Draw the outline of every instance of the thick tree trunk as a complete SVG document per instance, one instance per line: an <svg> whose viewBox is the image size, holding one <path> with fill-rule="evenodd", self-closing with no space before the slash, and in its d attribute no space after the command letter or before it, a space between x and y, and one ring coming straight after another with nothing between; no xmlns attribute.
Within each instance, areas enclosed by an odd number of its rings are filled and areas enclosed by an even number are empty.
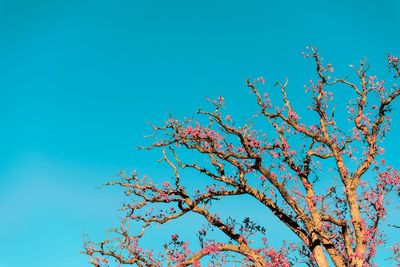
<svg viewBox="0 0 400 267"><path fill-rule="evenodd" d="M326 257L324 253L323 249L321 245L317 245L313 250L312 252L314 257L316 261L318 266L321 267L329 267L329 265Z"/></svg>
<svg viewBox="0 0 400 267"><path fill-rule="evenodd" d="M353 189L348 195L348 200L350 208L350 213L355 234L356 240L355 255L352 261L351 266L358 267L362 267L364 262L366 246L366 241L364 236L365 234L365 230L363 226L362 219L357 201L357 195Z"/></svg>

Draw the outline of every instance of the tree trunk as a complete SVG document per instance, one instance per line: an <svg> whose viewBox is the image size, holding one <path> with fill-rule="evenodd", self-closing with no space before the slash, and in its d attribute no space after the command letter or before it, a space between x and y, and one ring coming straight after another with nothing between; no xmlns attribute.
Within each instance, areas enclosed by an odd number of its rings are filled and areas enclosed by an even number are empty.
<svg viewBox="0 0 400 267"><path fill-rule="evenodd" d="M318 266L321 267L329 267L329 265L326 257L324 253L323 249L321 245L317 245L313 250L312 252L314 257L316 261Z"/></svg>

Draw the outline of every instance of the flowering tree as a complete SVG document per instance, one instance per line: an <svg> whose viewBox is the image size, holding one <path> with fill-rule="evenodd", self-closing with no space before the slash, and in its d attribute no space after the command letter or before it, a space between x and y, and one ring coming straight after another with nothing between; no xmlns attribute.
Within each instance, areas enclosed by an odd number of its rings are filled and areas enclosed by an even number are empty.
<svg viewBox="0 0 400 267"><path fill-rule="evenodd" d="M168 164L174 173L173 180L156 183L145 176L141 177L135 173L129 176L122 174L120 179L108 184L122 187L130 200L122 208L127 212L120 227L113 230L110 238L101 242L85 241L85 252L94 266L108 266L112 263L141 266L200 266L208 262L209 266L222 266L231 263L242 266L290 266L301 263L310 266L374 266L373 260L378 246L386 243L381 225L385 218L387 208L392 197L388 197L389 193L399 194L400 173L385 162L382 141L389 129L392 102L400 95L400 87L386 86L385 82L369 74L369 64L363 60L355 70L355 80L336 78L331 64L324 64L316 49L309 48L303 55L316 61L316 79L305 86L310 95L309 116L306 122L302 119L287 95L287 83L277 83L280 99L277 104L267 93L262 94L259 89L265 82L263 78L247 81L247 85L255 97L259 110L252 124L236 125L231 116L223 113L224 101L222 97L215 100L211 111L198 110L197 117L180 121L171 117L162 127L155 127L156 135L163 135L147 149L162 148L163 156L162 160ZM278 249L268 244L263 223L257 223L248 218L240 221L232 217L222 218L212 210L214 203L230 197L245 195L261 203L261 212L270 213L298 237L290 242L284 242ZM178 222L180 218L193 213L203 218L206 226L196 230L199 243L187 242L174 233L166 244L153 245L149 248L142 247L141 241L153 225ZM348 121L336 117L333 91L345 90L349 100L347 107ZM399 59L388 55L388 68L396 80L400 76ZM185 172L189 169L191 177L195 171L210 183L205 187L192 188L199 181L192 178L188 184ZM183 150L189 150L192 162L182 161ZM394 244L395 259L399 259L399 246ZM210 233L215 228L223 237ZM257 127L257 123L264 123L263 127Z"/></svg>

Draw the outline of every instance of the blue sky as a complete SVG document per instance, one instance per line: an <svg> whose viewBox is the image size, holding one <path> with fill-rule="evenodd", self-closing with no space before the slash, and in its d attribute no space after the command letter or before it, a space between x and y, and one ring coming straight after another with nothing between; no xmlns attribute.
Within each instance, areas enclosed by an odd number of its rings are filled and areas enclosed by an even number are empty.
<svg viewBox="0 0 400 267"><path fill-rule="evenodd" d="M396 1L298 1L135 1L94 1L45 1L0 0L0 123L2 127L0 134L0 241L0 267L46 267L87 266L87 259L80 255L83 234L88 233L95 238L103 236L103 230L115 224L118 217L116 210L123 199L119 191L94 188L115 176L122 169L136 169L141 173L157 174L159 166L155 162L160 155L136 150L150 130L148 122L162 122L170 112L178 116L191 115L199 107L205 104L205 96L216 97L224 94L228 107L251 114L255 109L244 83L246 78L262 76L275 81L287 76L300 84L290 89L295 96L302 91L300 82L309 80L310 65L299 55L305 46L311 44L317 46L325 57L345 74L349 64L356 64L362 57L367 57L379 76L385 69L384 54L388 52L400 55L399 14L400 2ZM395 111L393 131L387 142L388 161L398 166L395 156L400 147L397 140L399 112Z"/></svg>

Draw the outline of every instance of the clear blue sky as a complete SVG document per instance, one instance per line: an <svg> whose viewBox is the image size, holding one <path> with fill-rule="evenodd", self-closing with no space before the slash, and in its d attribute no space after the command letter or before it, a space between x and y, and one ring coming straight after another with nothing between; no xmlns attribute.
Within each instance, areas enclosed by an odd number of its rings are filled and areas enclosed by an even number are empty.
<svg viewBox="0 0 400 267"><path fill-rule="evenodd" d="M277 80L286 77L308 81L307 62L299 55L305 46L311 44L319 47L324 56L343 70L367 56L380 74L384 69L384 53L391 52L400 55L400 38L400 1L375 1L367 0L343 1L211 1L207 0L197 1L73 0L65 1L0 0L0 149L0 267L58 267L87 266L87 259L78 253L82 246L82 234L88 233L95 238L103 236L103 230L115 224L118 218L116 209L123 198L116 190L99 190L94 187L114 178L120 169L136 169L141 173L157 174L157 155L136 151L136 147L143 143L143 135L151 132L147 122L161 122L170 112L180 116L189 115L205 103L204 97L224 95L229 106L253 111L252 98L244 85L245 78L262 75L269 79ZM387 153L390 162L399 166L397 157L399 129L399 111L395 113L393 132L398 132L389 136Z"/></svg>

